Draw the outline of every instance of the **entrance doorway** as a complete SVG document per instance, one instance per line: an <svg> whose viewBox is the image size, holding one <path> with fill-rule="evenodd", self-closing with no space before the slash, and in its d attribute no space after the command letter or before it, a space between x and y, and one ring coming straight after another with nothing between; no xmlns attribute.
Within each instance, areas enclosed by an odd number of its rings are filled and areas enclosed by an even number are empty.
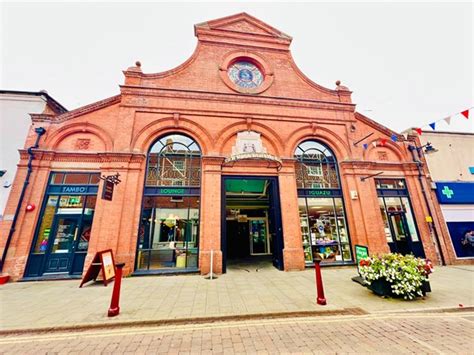
<svg viewBox="0 0 474 355"><path fill-rule="evenodd" d="M408 242L412 240L411 239L409 232L405 214L404 212L388 212L389 221L395 246L396 251L404 255L408 254L410 250L408 246Z"/></svg>
<svg viewBox="0 0 474 355"><path fill-rule="evenodd" d="M222 236L223 272L225 272L228 264L247 264L272 262L278 269L283 270L283 238L282 234L280 205L277 179L273 177L223 177Z"/></svg>

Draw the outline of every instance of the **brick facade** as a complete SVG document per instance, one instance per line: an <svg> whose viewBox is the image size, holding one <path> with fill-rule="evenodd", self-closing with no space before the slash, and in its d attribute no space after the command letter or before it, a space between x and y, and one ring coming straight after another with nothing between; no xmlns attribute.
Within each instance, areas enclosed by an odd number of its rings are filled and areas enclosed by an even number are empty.
<svg viewBox="0 0 474 355"><path fill-rule="evenodd" d="M112 202L98 198L85 267L89 264L96 251L111 247L117 261L126 262L125 274L131 273L134 268L148 149L158 138L170 133L182 133L194 139L200 146L202 154L200 237L199 267L202 274L208 273L210 251L215 250L215 273L222 272L221 233L221 175L278 176L284 241L283 251L285 270L302 270L304 266L295 174L294 152L299 143L308 139L317 139L332 149L337 159L352 245L359 244L368 245L370 253L389 252L373 179L361 181L361 177L380 172L385 176L406 179L416 221L426 256L437 261L433 238L425 218L428 214L418 179L418 171L402 135L396 135L402 142L391 142L390 137L395 133L356 112L349 89L339 84L333 90L322 87L308 79L296 66L289 51L290 37L246 14L232 16L196 25L195 30L198 42L195 52L186 62L172 70L156 74L144 74L139 64L124 71L125 79L120 95L53 117L35 116L25 147L33 146L35 138L34 128L41 126L47 131L36 150L32 178L24 200L41 207L50 171L92 171L107 175L120 173L122 181L116 188ZM22 278L41 209L37 208L28 214L22 209L4 268L15 279ZM268 153L284 161L280 170L262 161L240 161L231 166L222 165L224 159L230 155L238 132L248 130L258 132ZM226 73L229 64L239 58L245 58L258 64L265 76L263 84L255 91L242 91L231 82ZM26 172L27 153L22 149L20 163L5 215L13 215ZM447 262L454 261L453 251L444 241L447 237L445 229L437 228ZM427 185L434 222L439 228L441 215ZM2 248L12 221L4 220L1 225ZM371 144L385 138L388 142L383 146ZM354 143L370 134L369 138L358 144ZM357 192L358 198L350 199L353 191ZM362 143L368 143L368 149L363 148Z"/></svg>

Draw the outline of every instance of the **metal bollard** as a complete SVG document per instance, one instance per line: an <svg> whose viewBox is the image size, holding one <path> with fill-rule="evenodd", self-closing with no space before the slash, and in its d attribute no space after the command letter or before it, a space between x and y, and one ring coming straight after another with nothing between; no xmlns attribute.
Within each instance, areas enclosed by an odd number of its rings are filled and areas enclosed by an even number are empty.
<svg viewBox="0 0 474 355"><path fill-rule="evenodd" d="M112 296L111 303L108 312L108 317L112 317L118 315L120 311L119 303L122 274L122 270L125 265L125 263L118 263L120 264L116 264L116 272L113 291Z"/></svg>
<svg viewBox="0 0 474 355"><path fill-rule="evenodd" d="M316 277L317 298L317 304L322 305L326 305L326 298L325 298L323 285L321 272L320 265L321 259L319 258L314 258L315 273Z"/></svg>

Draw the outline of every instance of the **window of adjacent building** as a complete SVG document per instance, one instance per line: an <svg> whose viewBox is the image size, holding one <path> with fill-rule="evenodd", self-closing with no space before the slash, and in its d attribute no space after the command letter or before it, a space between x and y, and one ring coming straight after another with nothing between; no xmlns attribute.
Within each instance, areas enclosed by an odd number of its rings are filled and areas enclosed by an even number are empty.
<svg viewBox="0 0 474 355"><path fill-rule="evenodd" d="M351 245L344 210L344 204L340 187L336 160L330 149L320 142L312 141L307 141L300 144L295 151L298 193L299 214L305 261L309 263L313 262L312 248L322 257L324 263L340 263L352 261ZM322 197L309 197L309 195L320 196Z"/></svg>

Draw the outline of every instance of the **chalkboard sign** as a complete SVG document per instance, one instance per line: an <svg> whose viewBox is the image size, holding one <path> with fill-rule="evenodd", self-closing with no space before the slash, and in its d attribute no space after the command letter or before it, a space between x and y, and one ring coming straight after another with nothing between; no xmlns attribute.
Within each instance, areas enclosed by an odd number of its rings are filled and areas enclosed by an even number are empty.
<svg viewBox="0 0 474 355"><path fill-rule="evenodd" d="M359 264L361 260L366 259L369 257L369 253L368 248L367 246L355 245L355 252L357 267L360 275L359 267L361 266Z"/></svg>
<svg viewBox="0 0 474 355"><path fill-rule="evenodd" d="M93 280L95 281L101 270L102 272L102 276L105 287L111 279L115 277L115 264L112 249L107 249L109 250L100 251L96 253L93 260L83 278L79 287L81 287L87 282Z"/></svg>

